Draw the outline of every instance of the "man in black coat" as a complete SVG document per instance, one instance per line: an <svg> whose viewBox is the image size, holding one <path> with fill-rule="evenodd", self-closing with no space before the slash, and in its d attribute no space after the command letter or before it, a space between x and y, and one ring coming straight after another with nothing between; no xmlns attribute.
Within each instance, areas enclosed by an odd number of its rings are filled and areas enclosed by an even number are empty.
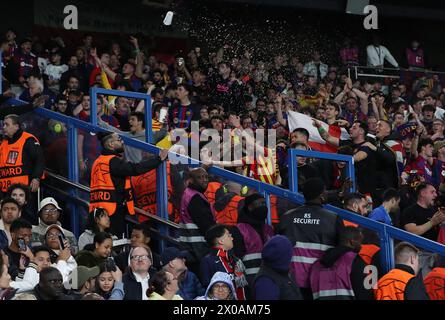
<svg viewBox="0 0 445 320"><path fill-rule="evenodd" d="M127 272L123 276L124 291L125 293L124 300L148 300L148 297L146 293L149 286L149 282L156 272L156 271L152 266L151 256L146 248L142 247L136 247L130 251L130 267Z"/></svg>

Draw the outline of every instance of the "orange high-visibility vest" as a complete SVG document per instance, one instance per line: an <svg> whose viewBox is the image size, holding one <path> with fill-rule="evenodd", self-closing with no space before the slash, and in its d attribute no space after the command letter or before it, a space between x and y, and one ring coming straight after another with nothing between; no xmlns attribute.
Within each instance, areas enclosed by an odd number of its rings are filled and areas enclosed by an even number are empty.
<svg viewBox="0 0 445 320"><path fill-rule="evenodd" d="M377 284L378 288L374 290L374 293L376 300L404 300L404 295L407 283L416 276L408 272L398 269L393 269L380 279Z"/></svg>
<svg viewBox="0 0 445 320"><path fill-rule="evenodd" d="M362 244L361 247L361 251L360 249L359 255L362 259L367 265L370 265L374 256L380 249L380 247L376 245L372 244Z"/></svg>
<svg viewBox="0 0 445 320"><path fill-rule="evenodd" d="M215 208L215 219L218 224L222 224L230 226L233 226L237 224L238 218L238 206L240 201L244 199L245 198L237 195L235 195L223 210L219 211L218 212Z"/></svg>
<svg viewBox="0 0 445 320"><path fill-rule="evenodd" d="M117 207L116 198L116 189L111 177L110 170L110 162L112 158L117 157L114 155L100 155L95 161L92 166L90 190L90 205L89 209L91 213L96 208L103 208L108 211L109 217L115 213ZM125 190L126 204L128 211L131 215L135 214L134 208L133 193L131 188L130 177L125 177Z"/></svg>
<svg viewBox="0 0 445 320"><path fill-rule="evenodd" d="M355 228L359 227L359 225L355 223L345 220L343 220L343 224L345 227L352 226L350 227L355 227Z"/></svg>
<svg viewBox="0 0 445 320"><path fill-rule="evenodd" d="M204 193L205 196L208 200L211 205L214 206L216 199L215 200L215 195L217 190L222 187L222 184L218 182L209 182L206 190Z"/></svg>
<svg viewBox="0 0 445 320"><path fill-rule="evenodd" d="M135 203L140 208L155 215L157 214L157 198L156 194L157 188L157 173L156 168L139 176L131 177L131 183L134 191ZM168 212L170 217L169 220L177 222L179 221L179 210L173 206L172 199L173 190L171 180L170 162L167 160L167 177L168 199ZM148 217L140 215L138 219L139 222L143 222L148 220Z"/></svg>
<svg viewBox="0 0 445 320"><path fill-rule="evenodd" d="M270 203L271 217L271 221L274 225L279 223L280 222L278 212L277 203L278 197L274 195L270 195Z"/></svg>
<svg viewBox="0 0 445 320"><path fill-rule="evenodd" d="M445 300L445 268L436 267L424 278L424 284L427 292L431 300Z"/></svg>
<svg viewBox="0 0 445 320"><path fill-rule="evenodd" d="M7 192L9 186L16 183L20 183L28 186L30 182L29 180L30 168L24 168L23 163L23 151L25 143L28 138L34 138L38 144L39 140L34 136L26 132L23 132L20 138L12 144L8 144L7 139L3 139L0 145L0 187L2 192Z"/></svg>

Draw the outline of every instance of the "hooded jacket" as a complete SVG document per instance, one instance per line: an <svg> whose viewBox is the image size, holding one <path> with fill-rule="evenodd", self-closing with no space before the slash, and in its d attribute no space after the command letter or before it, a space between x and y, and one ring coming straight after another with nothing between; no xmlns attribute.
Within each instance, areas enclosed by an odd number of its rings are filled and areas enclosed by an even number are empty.
<svg viewBox="0 0 445 320"><path fill-rule="evenodd" d="M218 282L221 282L226 284L229 288L230 289L229 300L236 300L236 293L230 275L224 272L217 271L213 276L205 292L204 296L197 297L195 300L218 300L214 297L210 296L212 289L213 285Z"/></svg>
<svg viewBox="0 0 445 320"><path fill-rule="evenodd" d="M31 242L33 247L36 246L43 245L45 242L45 237L46 231L49 226L50 225L45 224L42 219L39 219L39 225L35 226L32 227L32 238ZM71 250L75 252L74 253L78 252L78 246L76 238L73 233L67 230L62 228L62 230L65 236L69 242L70 244ZM61 227L62 227L61 223L58 221L54 224L56 224Z"/></svg>

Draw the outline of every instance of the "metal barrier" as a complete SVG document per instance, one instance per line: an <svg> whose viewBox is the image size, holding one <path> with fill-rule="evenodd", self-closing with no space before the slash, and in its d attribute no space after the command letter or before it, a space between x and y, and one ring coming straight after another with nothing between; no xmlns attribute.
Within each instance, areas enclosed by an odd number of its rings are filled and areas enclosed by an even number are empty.
<svg viewBox="0 0 445 320"><path fill-rule="evenodd" d="M326 209L330 210L337 214L342 218L378 232L381 242L382 261L387 272L394 266L393 245L392 238L408 241L421 248L444 255L445 255L445 246L429 240L381 223L369 219L339 208L327 204ZM68 128L68 153L69 179L71 182L78 183L77 151L77 130L78 128L94 132L104 131L104 129L92 124L45 109L39 108L34 111L39 115L47 118L52 119L65 123ZM270 208L270 195L274 195L282 198L285 198L298 204L304 204L304 197L298 193L248 178L244 176L216 167L210 167L208 172L221 177L255 189L265 196L268 209L268 215L267 219L269 224L271 223ZM166 162L156 170L158 174L157 185L157 206L159 219L168 220L167 183L167 177ZM158 147L147 143L129 138L125 136L121 136L125 144L145 151L151 153L158 154L160 150ZM170 152L169 156L176 157L185 163L189 164L193 167L199 166L200 162L198 160ZM72 221L73 231L78 237L78 219L75 208L73 208ZM296 185L291 181L297 175L297 168L291 164L290 181L293 189ZM293 152L294 155L310 157L318 154L309 153L306 151ZM166 227L160 232L164 236L168 236L168 228ZM350 172L352 172L352 162L348 162ZM25 104L21 101L15 100L15 104ZM149 105L146 105L146 112L151 110ZM340 157L340 161L349 161L347 159ZM127 93L128 97L132 93ZM91 111L94 112L93 106Z"/></svg>
<svg viewBox="0 0 445 320"><path fill-rule="evenodd" d="M445 72L441 71L437 71L425 69L417 69L395 68L379 68L367 66L352 66L348 68L348 77L354 76L354 79L358 79L360 77L366 77L387 79L391 79L398 80L402 78L402 74L404 73L416 75L419 74L434 74L445 75Z"/></svg>
<svg viewBox="0 0 445 320"><path fill-rule="evenodd" d="M307 151L294 149L290 149L289 152L288 166L290 179L289 180L289 187L292 192L298 193L298 183L297 164L296 157L299 156L308 158L327 159L325 160L340 161L348 163L347 170L347 178L351 179L352 185L349 192L355 192L356 187L355 176L354 161L352 156L331 153L327 153L312 151Z"/></svg>

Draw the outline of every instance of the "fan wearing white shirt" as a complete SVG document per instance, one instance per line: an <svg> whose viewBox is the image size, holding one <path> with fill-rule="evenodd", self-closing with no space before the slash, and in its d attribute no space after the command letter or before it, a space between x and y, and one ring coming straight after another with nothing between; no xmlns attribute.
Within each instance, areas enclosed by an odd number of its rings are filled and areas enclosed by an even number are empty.
<svg viewBox="0 0 445 320"><path fill-rule="evenodd" d="M54 91L59 92L60 90L60 80L63 73L69 69L66 64L61 64L61 56L60 52L55 52L51 53L50 62L46 67L44 73L47 77L46 83L49 88Z"/></svg>
<svg viewBox="0 0 445 320"><path fill-rule="evenodd" d="M383 67L385 60L390 63L393 67L398 68L399 66L395 59L386 47L380 44L380 40L378 37L374 37L372 44L367 46L367 62L368 66L373 67Z"/></svg>

